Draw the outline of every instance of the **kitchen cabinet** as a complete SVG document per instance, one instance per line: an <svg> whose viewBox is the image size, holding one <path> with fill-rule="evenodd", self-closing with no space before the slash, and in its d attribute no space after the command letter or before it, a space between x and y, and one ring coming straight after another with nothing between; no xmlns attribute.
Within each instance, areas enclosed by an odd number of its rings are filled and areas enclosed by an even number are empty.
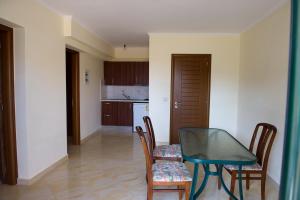
<svg viewBox="0 0 300 200"><path fill-rule="evenodd" d="M118 114L118 102L102 102L102 124L105 125L112 125L116 124L118 119L117 120Z"/></svg>
<svg viewBox="0 0 300 200"><path fill-rule="evenodd" d="M115 62L105 61L104 64L104 79L105 85L137 85L145 86L149 85L149 62Z"/></svg>
<svg viewBox="0 0 300 200"><path fill-rule="evenodd" d="M133 112L132 107L132 103L130 102L123 102L107 101L103 101L102 104L102 125L108 125L127 126L132 126L132 116Z"/></svg>
<svg viewBox="0 0 300 200"><path fill-rule="evenodd" d="M123 126L132 126L133 122L132 121L133 110L132 109L132 103L130 102L118 102L118 125Z"/></svg>

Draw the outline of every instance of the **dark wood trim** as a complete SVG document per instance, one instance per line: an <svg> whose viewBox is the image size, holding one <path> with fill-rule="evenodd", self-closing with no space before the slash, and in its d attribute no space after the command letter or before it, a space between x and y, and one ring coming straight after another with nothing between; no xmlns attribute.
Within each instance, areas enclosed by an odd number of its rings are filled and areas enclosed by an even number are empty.
<svg viewBox="0 0 300 200"><path fill-rule="evenodd" d="M12 185L17 184L18 171L17 162L16 132L15 123L15 108L14 85L14 68L13 45L13 29L9 27L0 24L0 31L4 32L4 42L3 46L5 46L7 50L4 53L3 61L4 63L2 71L2 81L3 89L2 87L3 97L3 121L4 141L4 149L5 157L6 173L4 179L4 183Z"/></svg>
<svg viewBox="0 0 300 200"><path fill-rule="evenodd" d="M73 128L72 143L75 145L80 145L81 141L80 136L80 75L79 52L67 48L66 51L72 54L72 106L72 118L73 124L72 122Z"/></svg>
<svg viewBox="0 0 300 200"><path fill-rule="evenodd" d="M173 108L174 96L173 92L174 84L174 77L175 73L174 66L174 59L175 57L186 56L193 56L197 57L201 56L210 58L208 60L210 68L209 69L209 81L208 88L209 86L208 95L208 105L207 103L208 109L208 122L207 127L209 127L210 109L210 105L211 81L211 54L172 54L171 57L171 89L170 93L171 97L170 106L170 116L169 139L169 143L171 143L171 134L173 123Z"/></svg>

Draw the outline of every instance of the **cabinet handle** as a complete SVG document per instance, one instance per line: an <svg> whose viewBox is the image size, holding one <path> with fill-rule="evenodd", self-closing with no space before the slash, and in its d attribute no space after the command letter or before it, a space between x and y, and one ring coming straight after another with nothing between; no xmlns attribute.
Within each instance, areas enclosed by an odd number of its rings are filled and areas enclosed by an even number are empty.
<svg viewBox="0 0 300 200"><path fill-rule="evenodd" d="M106 105L110 105L110 103L105 103Z"/></svg>
<svg viewBox="0 0 300 200"><path fill-rule="evenodd" d="M110 117L112 115L105 115L105 117Z"/></svg>

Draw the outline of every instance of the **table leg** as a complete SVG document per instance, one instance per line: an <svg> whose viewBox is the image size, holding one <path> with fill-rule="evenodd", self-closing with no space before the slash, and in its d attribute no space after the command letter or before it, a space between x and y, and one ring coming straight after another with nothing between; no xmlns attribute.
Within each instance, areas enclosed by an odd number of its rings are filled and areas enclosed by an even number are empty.
<svg viewBox="0 0 300 200"><path fill-rule="evenodd" d="M240 200L243 200L243 192L242 177L242 167L240 164L238 172L239 186Z"/></svg>
<svg viewBox="0 0 300 200"><path fill-rule="evenodd" d="M199 164L198 163L194 163L194 171L192 183L191 188L190 196L189 200L193 200L194 198L193 199L194 195L196 186L197 185L198 173Z"/></svg>
<svg viewBox="0 0 300 200"><path fill-rule="evenodd" d="M222 185L225 191L230 197L231 199L238 200L234 195L235 194L232 194L225 184L222 173L223 171L223 165L218 165L218 170L217 168L218 172L218 176L219 176L221 181L221 185Z"/></svg>
<svg viewBox="0 0 300 200"><path fill-rule="evenodd" d="M205 187L207 183L209 175L210 175L209 166L210 165L207 165L203 164L204 172L205 174L203 175L205 175L200 187L197 192L196 192L194 196L194 200L197 199L200 194L201 194Z"/></svg>

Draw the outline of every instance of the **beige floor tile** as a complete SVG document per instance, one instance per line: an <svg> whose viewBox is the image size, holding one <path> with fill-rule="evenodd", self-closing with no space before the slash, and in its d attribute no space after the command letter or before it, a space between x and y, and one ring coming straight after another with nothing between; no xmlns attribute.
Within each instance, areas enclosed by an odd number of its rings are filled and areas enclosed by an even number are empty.
<svg viewBox="0 0 300 200"><path fill-rule="evenodd" d="M78 200L141 200L146 199L145 164L144 156L137 134L131 134L131 128L121 127L104 127L93 137L81 146L68 146L69 160L49 173L36 183L30 186L14 186L0 185L0 200L67 200L71 199ZM199 199L216 200L229 199L224 191L217 190L217 181L215 177L210 177L207 187ZM256 181L252 181L249 191L245 191L245 199L254 200L260 199L260 183ZM266 185L267 199L272 200L278 199L278 188L272 180L268 180ZM161 193L153 195L155 200L167 200L178 199L178 193ZM189 168L192 173L192 164L187 164ZM227 174L225 177L228 183L229 178ZM202 177L202 171L200 170L200 180Z"/></svg>

